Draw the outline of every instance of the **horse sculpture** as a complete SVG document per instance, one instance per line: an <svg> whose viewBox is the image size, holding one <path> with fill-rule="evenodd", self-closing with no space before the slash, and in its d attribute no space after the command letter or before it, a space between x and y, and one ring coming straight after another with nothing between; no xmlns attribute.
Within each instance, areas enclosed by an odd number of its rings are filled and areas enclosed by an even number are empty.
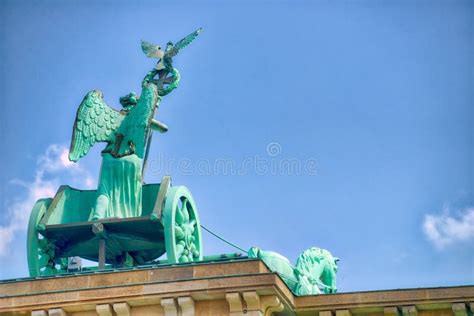
<svg viewBox="0 0 474 316"><path fill-rule="evenodd" d="M294 294L299 296L308 295L314 295L324 293L333 293L337 292L336 283L337 263L339 259L332 256L330 252L324 249L313 247L306 250L298 257L296 265L294 267L287 258L275 252L262 250L256 247L252 247L248 252L249 258L258 258L262 260L272 272L276 272L282 279Z"/></svg>

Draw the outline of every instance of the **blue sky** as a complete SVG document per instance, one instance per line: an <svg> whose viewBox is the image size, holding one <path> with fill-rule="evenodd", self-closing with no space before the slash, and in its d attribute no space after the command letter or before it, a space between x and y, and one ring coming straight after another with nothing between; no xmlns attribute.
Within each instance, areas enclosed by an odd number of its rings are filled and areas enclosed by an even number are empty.
<svg viewBox="0 0 474 316"><path fill-rule="evenodd" d="M162 101L157 118L170 126L169 133L154 136L146 182L159 182L164 173L171 173L175 185L187 185L197 202L202 223L244 248L255 245L264 249L278 251L294 261L301 251L312 246L324 247L340 258L338 284L340 292L414 287L474 284L474 192L473 145L474 1L361 1L206 1L202 2L138 1L1 1L0 6L0 94L3 98L0 125L2 152L0 159L0 279L26 276L25 231L29 210L36 197L53 194L60 182L83 188L93 186L98 176L101 144L75 166L65 161L76 110L86 92L96 88L104 91L106 103L117 108L119 97L133 91L139 93L141 79L155 64L140 52L139 39L165 44L169 40L177 40L202 25L204 33L174 60L182 75L180 87ZM205 234L205 254L229 253L235 250Z"/></svg>

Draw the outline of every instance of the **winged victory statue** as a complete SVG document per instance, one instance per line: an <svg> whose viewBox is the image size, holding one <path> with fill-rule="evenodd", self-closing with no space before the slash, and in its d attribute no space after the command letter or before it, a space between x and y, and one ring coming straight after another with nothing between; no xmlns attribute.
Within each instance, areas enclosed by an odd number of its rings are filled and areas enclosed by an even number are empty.
<svg viewBox="0 0 474 316"><path fill-rule="evenodd" d="M181 50L188 45L198 36L202 29L200 28L179 41L175 44L168 42L164 51L160 46L144 41L140 42L142 50L147 57L159 59L155 68L146 75L142 82L142 91L140 97L132 93L120 98L121 109L117 110L110 107L104 102L103 92L95 89L86 95L79 107L74 124L69 156L70 161L76 162L88 153L92 146L99 142L108 143L102 153L102 163L95 206L92 211L89 220L95 220L112 217L123 218L141 216L142 200L143 170L145 165L153 131L164 133L169 129L166 125L153 119L162 97L168 94L178 86L180 78L178 70L172 66L173 59Z"/></svg>

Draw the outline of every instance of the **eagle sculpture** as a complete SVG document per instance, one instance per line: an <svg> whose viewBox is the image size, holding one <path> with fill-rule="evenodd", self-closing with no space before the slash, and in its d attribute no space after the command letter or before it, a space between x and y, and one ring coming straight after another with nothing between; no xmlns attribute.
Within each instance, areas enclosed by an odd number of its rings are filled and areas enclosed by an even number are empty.
<svg viewBox="0 0 474 316"><path fill-rule="evenodd" d="M178 54L179 50L185 47L191 43L201 32L203 28L199 28L199 29L195 31L179 41L174 45L170 40L166 46L165 51L161 50L161 47L142 40L141 44L142 50L148 58L155 58L159 60L155 67L158 70L166 69L171 70L172 68L172 58Z"/></svg>

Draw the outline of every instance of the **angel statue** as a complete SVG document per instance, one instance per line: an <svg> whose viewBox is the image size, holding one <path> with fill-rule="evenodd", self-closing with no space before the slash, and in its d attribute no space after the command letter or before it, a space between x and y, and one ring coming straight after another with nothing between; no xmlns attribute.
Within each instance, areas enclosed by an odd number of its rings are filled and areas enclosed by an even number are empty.
<svg viewBox="0 0 474 316"><path fill-rule="evenodd" d="M177 55L180 50L191 43L202 30L198 29L175 44L169 41L164 52L159 46L142 41L142 50L149 57L160 59L155 68L146 75L142 82L142 91L140 97L132 93L120 98L121 110L116 110L108 106L104 101L102 92L95 90L88 93L83 100L78 109L74 125L69 157L71 161L76 162L90 151L90 147L99 142L108 143L102 153L102 163L95 205L88 220L95 220L113 217L123 218L141 216L142 210L142 196L143 174L153 130L163 133L169 129L166 125L154 119L155 113L162 98L177 87L180 79L179 71L172 66L172 58Z"/></svg>

